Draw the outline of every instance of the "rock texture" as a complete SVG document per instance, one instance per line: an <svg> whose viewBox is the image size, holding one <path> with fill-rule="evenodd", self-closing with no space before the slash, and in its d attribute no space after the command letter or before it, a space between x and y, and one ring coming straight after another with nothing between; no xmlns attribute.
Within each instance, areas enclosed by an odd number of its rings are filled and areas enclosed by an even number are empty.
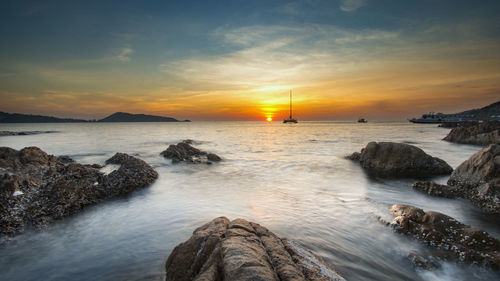
<svg viewBox="0 0 500 281"><path fill-rule="evenodd" d="M241 219L236 219L230 222L226 217L219 217L196 229L188 240L180 244L172 251L166 263L166 280L172 281L185 280L270 280L344 280L344 278L318 256L289 240L280 238L273 233L258 224Z"/></svg>
<svg viewBox="0 0 500 281"><path fill-rule="evenodd" d="M448 185L458 188L460 197L467 198L488 213L500 214L500 145L494 144L482 149L473 155L467 160L458 166L448 181Z"/></svg>
<svg viewBox="0 0 500 281"><path fill-rule="evenodd" d="M402 143L386 142L370 142L360 153L356 152L345 158L360 162L361 166L369 172L377 176L386 177L401 177L422 178L440 175L450 174L453 170L445 161L427 154L421 149L412 145Z"/></svg>
<svg viewBox="0 0 500 281"><path fill-rule="evenodd" d="M452 129L448 135L444 139L444 140L457 143L479 145L500 144L500 121L484 121L482 122L475 122L465 123Z"/></svg>
<svg viewBox="0 0 500 281"><path fill-rule="evenodd" d="M500 241L494 238L484 231L461 223L453 218L438 212L429 211L425 212L421 209L409 205L397 204L392 207L392 213L395 217L390 225L398 232L413 236L425 244L438 249L446 253L443 257L466 263L482 265L494 269L500 269Z"/></svg>
<svg viewBox="0 0 500 281"><path fill-rule="evenodd" d="M107 175L99 171L100 165L83 165L77 163L67 156L56 157L48 154L36 147L28 147L19 151L6 147L0 147L0 234L9 235L22 231L25 226L41 227L51 221L63 218L77 212L88 205L96 203L110 197L129 193L134 190L145 187L154 182L158 175L148 164L141 160L123 153L118 153L106 162L120 164L119 168Z"/></svg>
<svg viewBox="0 0 500 281"><path fill-rule="evenodd" d="M190 145L194 142L191 140L186 140L175 145L171 145L164 151L159 154L163 156L172 160L172 163L178 163L182 162L191 163L201 163L212 164L212 162L218 162L222 160L218 155L212 153L208 153L200 150Z"/></svg>
<svg viewBox="0 0 500 281"><path fill-rule="evenodd" d="M426 182L418 181L418 182L413 183L412 188L418 191L426 193L429 195L439 197L450 198L454 198L459 197L459 192L457 188L451 186L438 184L433 182Z"/></svg>

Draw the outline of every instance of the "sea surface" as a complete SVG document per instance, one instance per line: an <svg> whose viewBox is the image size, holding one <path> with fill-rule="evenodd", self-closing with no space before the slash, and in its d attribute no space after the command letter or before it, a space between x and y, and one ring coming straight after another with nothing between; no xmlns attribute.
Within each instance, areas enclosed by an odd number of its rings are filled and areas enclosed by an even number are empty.
<svg viewBox="0 0 500 281"><path fill-rule="evenodd" d="M343 274L347 280L500 280L500 274L479 267L440 261L440 268L431 272L416 269L407 257L410 252L424 252L430 250L411 238L396 233L378 221L377 216L391 220L390 207L397 203L411 204L429 210L442 212L470 225L482 228L500 238L500 222L497 218L485 215L465 200L435 198L413 191L411 179L388 179L370 178L356 163L343 159L346 155L359 150L371 141L392 141L412 144L456 167L482 147L454 144L441 140L450 130L431 125L390 122L371 122L364 124L353 122L301 122L297 124L283 124L279 122L193 122L189 123L91 123L69 124L1 124L0 131L58 131L50 134L0 137L0 145L20 149L27 146L37 146L50 154L71 156L80 163L102 163L116 152L123 152L142 158L158 171L160 177L152 186L127 196L114 199L87 208L78 214L55 223L42 230L28 230L0 247L0 280L164 280L164 264L172 249L178 244L188 239L195 228L218 216L225 216L231 219L242 218L259 223L280 236L293 239L321 256ZM185 139L192 139L200 143L195 147L220 155L224 161L213 165L173 164L158 154L169 146ZM445 183L448 177L435 177L435 181Z"/></svg>

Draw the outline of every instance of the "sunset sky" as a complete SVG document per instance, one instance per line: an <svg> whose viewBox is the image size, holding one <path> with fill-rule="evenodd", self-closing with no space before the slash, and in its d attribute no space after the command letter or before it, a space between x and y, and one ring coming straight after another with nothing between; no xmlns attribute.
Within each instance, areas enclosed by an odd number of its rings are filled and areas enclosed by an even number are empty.
<svg viewBox="0 0 500 281"><path fill-rule="evenodd" d="M283 119L288 113L288 91L293 88L296 117L300 120L341 120L358 118L403 120L431 111L450 113L484 106L500 100L500 1L421 0L417 1L390 0L216 1L19 1L0 2L0 111L37 114L90 119L103 117L117 111L160 115L193 120L264 120L268 117Z"/></svg>

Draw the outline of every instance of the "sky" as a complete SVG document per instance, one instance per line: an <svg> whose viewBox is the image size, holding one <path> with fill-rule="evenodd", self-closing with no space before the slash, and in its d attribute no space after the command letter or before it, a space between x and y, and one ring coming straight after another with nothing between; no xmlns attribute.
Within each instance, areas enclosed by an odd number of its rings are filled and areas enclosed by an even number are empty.
<svg viewBox="0 0 500 281"><path fill-rule="evenodd" d="M288 115L289 90L293 90L294 116L300 120L348 120L362 118L383 120L405 120L431 111L450 113L481 107L500 100L500 1L420 0L338 0L263 1L259 0L201 1L91 1L44 1L2 0L0 4L0 111L90 119L101 118L118 111L159 115L192 120L265 120L268 116L280 121Z"/></svg>

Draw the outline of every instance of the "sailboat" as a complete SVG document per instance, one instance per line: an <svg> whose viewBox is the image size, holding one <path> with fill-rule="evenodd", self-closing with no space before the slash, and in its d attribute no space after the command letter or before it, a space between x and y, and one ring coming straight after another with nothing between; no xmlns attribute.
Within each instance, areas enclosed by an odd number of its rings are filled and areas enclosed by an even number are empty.
<svg viewBox="0 0 500 281"><path fill-rule="evenodd" d="M284 120L283 123L298 123L298 121L296 119L292 118L292 92L290 89L290 113L289 118Z"/></svg>

